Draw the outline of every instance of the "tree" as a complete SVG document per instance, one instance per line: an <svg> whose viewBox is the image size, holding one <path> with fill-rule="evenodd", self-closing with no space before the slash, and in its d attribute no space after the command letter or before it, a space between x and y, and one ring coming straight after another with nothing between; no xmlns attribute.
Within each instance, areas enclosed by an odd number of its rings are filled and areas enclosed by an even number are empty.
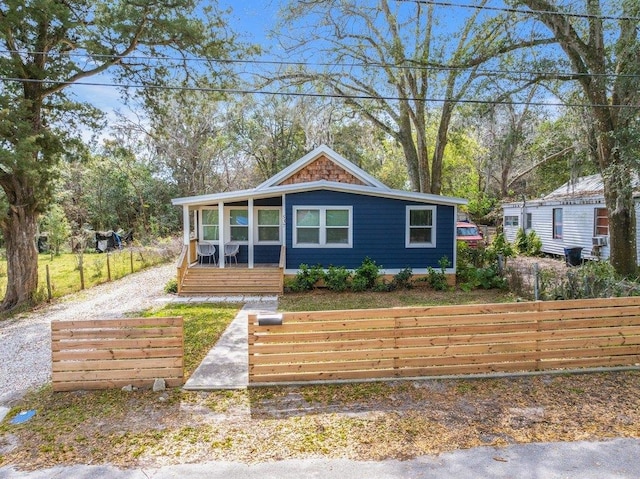
<svg viewBox="0 0 640 479"><path fill-rule="evenodd" d="M293 83L306 82L322 86L331 94L343 98L348 105L402 146L412 190L438 194L441 190L443 160L450 126L458 103L483 81L478 67L522 47L547 43L546 37L523 41L512 32L513 20L509 15L486 18L481 12L486 1L482 0L469 16L460 21L460 28L452 33L450 28L439 29L438 7L431 2L401 2L377 1L347 0L339 1L310 0L292 3L282 23L290 29L299 28L290 32L289 52L310 52L324 59L323 64L329 65L325 71L295 71L282 73L279 78ZM427 126L434 123L439 126L432 142L427 137Z"/></svg>
<svg viewBox="0 0 640 479"><path fill-rule="evenodd" d="M68 86L78 81L110 71L115 81L162 85L177 75L175 67L188 64L188 57L192 55L202 58L225 58L233 39L227 38L220 15L211 8L199 9L192 0L104 1L11 0L0 3L0 44L3 52L0 56L0 77L4 80L0 86L0 183L10 206L1 221L6 242L8 265L7 289L1 308L6 310L31 300L37 289L37 253L34 242L38 215L45 210L50 201L58 164L68 138L62 131L68 132L70 125L81 117L83 106L68 98ZM222 71L211 63L211 77ZM185 74L183 82L194 77ZM161 61L157 58L160 53L166 54Z"/></svg>
<svg viewBox="0 0 640 479"><path fill-rule="evenodd" d="M60 205L54 203L49 208L42 220L41 225L42 230L47 233L47 237L49 245L53 254L59 255L61 246L69 237L71 233L71 228L64 211Z"/></svg>
<svg viewBox="0 0 640 479"><path fill-rule="evenodd" d="M551 32L560 48L559 53L573 73L562 75L546 75L555 80L563 80L577 83L581 89L583 101L587 104L587 116L594 134L596 146L593 157L604 180L604 194L609 216L609 233L611 249L610 261L618 273L624 276L634 276L637 269L635 214L631 179L633 171L637 171L634 162L640 140L638 128L638 113L640 105L640 91L637 86L640 73L640 41L638 35L640 12L640 3L635 0L618 0L601 4L600 0L583 0L584 10L577 13L557 0L515 0L514 5L524 5L530 9L534 18ZM603 12L603 5L608 8L609 12Z"/></svg>

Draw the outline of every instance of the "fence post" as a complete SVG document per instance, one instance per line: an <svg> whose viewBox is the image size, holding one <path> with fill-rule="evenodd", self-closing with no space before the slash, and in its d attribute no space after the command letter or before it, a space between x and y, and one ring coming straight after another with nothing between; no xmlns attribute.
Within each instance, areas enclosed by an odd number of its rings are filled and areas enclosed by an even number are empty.
<svg viewBox="0 0 640 479"><path fill-rule="evenodd" d="M534 268L534 298L537 302L540 298L539 285L539 265L538 263L534 263L533 270Z"/></svg>
<svg viewBox="0 0 640 479"><path fill-rule="evenodd" d="M111 253L107 252L106 260L107 268L107 274L108 280L110 283L111 279L111 275L110 260L110 254Z"/></svg>
<svg viewBox="0 0 640 479"><path fill-rule="evenodd" d="M130 270L133 275L134 272L134 268L133 255L133 251L130 251Z"/></svg>
<svg viewBox="0 0 640 479"><path fill-rule="evenodd" d="M47 285L48 299L49 303L52 299L52 293L51 282L49 265L47 263L46 268L46 279Z"/></svg>
<svg viewBox="0 0 640 479"><path fill-rule="evenodd" d="M84 290L85 288L84 274L83 267L83 256L81 253L79 256L79 264L80 282L80 286L81 290Z"/></svg>

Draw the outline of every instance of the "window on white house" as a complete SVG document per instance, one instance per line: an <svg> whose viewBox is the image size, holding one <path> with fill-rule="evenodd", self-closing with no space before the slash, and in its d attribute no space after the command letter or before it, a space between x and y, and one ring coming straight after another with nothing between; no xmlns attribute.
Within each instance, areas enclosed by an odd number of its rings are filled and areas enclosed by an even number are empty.
<svg viewBox="0 0 640 479"><path fill-rule="evenodd" d="M217 209L205 209L201 211L202 235L202 241L218 241L219 237L219 225L218 220L219 218Z"/></svg>
<svg viewBox="0 0 640 479"><path fill-rule="evenodd" d="M504 219L504 226L507 227L518 227L519 223L519 217L517 216L505 216Z"/></svg>
<svg viewBox="0 0 640 479"><path fill-rule="evenodd" d="M594 215L594 236L607 236L609 233L609 220L607 210L606 208L595 208Z"/></svg>
<svg viewBox="0 0 640 479"><path fill-rule="evenodd" d="M553 208L553 216L552 220L553 224L553 239L563 239L563 212L562 208Z"/></svg>
<svg viewBox="0 0 640 479"><path fill-rule="evenodd" d="M230 241L237 242L248 241L248 209L232 209L229 211Z"/></svg>
<svg viewBox="0 0 640 479"><path fill-rule="evenodd" d="M258 243L280 243L280 209L257 209L257 239Z"/></svg>
<svg viewBox="0 0 640 479"><path fill-rule="evenodd" d="M431 247L435 246L435 228L436 206L408 206L406 218L406 247Z"/></svg>
<svg viewBox="0 0 640 479"><path fill-rule="evenodd" d="M352 243L352 207L336 207L332 206L328 207L294 207L294 246L301 247L351 247Z"/></svg>
<svg viewBox="0 0 640 479"><path fill-rule="evenodd" d="M532 213L526 213L525 223L525 229L528 230L532 229Z"/></svg>

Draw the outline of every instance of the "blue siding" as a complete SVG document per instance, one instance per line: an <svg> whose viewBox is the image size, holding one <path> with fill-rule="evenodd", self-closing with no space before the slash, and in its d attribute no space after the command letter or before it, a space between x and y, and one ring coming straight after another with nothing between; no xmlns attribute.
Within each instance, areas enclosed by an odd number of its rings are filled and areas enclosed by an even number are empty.
<svg viewBox="0 0 640 479"><path fill-rule="evenodd" d="M256 265L263 264L278 264L280 260L281 245L256 245L254 248L254 262Z"/></svg>
<svg viewBox="0 0 640 479"><path fill-rule="evenodd" d="M455 227L453 206L437 205L436 248L405 248L406 205L426 205L423 203L330 191L313 191L286 195L286 242L287 248L286 269L296 269L303 263L310 265L319 264L326 268L331 265L357 268L367 256L374 260L383 268L390 269L439 267L438 261L445 255L452 262L455 246L454 235ZM353 206L353 248L292 248L293 206Z"/></svg>

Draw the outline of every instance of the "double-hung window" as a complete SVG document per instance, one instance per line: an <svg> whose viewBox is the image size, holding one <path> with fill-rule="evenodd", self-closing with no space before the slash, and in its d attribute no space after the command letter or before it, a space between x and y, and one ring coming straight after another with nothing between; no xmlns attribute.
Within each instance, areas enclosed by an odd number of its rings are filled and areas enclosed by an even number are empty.
<svg viewBox="0 0 640 479"><path fill-rule="evenodd" d="M235 242L244 242L248 241L248 229L249 225L248 214L248 210L244 208L242 209L230 209L229 212L230 241Z"/></svg>
<svg viewBox="0 0 640 479"><path fill-rule="evenodd" d="M320 206L306 207L300 206L293 209L294 222L293 226L294 232L294 247L317 247L336 248L352 246L352 208L339 206Z"/></svg>
<svg viewBox="0 0 640 479"><path fill-rule="evenodd" d="M257 243L265 243L280 244L280 208L258 208L256 216L257 218Z"/></svg>
<svg viewBox="0 0 640 479"><path fill-rule="evenodd" d="M217 209L202 209L201 212L201 222L202 232L201 239L204 241L218 241L219 237L219 217Z"/></svg>
<svg viewBox="0 0 640 479"><path fill-rule="evenodd" d="M406 247L436 247L436 226L436 206L407 206L406 215Z"/></svg>

